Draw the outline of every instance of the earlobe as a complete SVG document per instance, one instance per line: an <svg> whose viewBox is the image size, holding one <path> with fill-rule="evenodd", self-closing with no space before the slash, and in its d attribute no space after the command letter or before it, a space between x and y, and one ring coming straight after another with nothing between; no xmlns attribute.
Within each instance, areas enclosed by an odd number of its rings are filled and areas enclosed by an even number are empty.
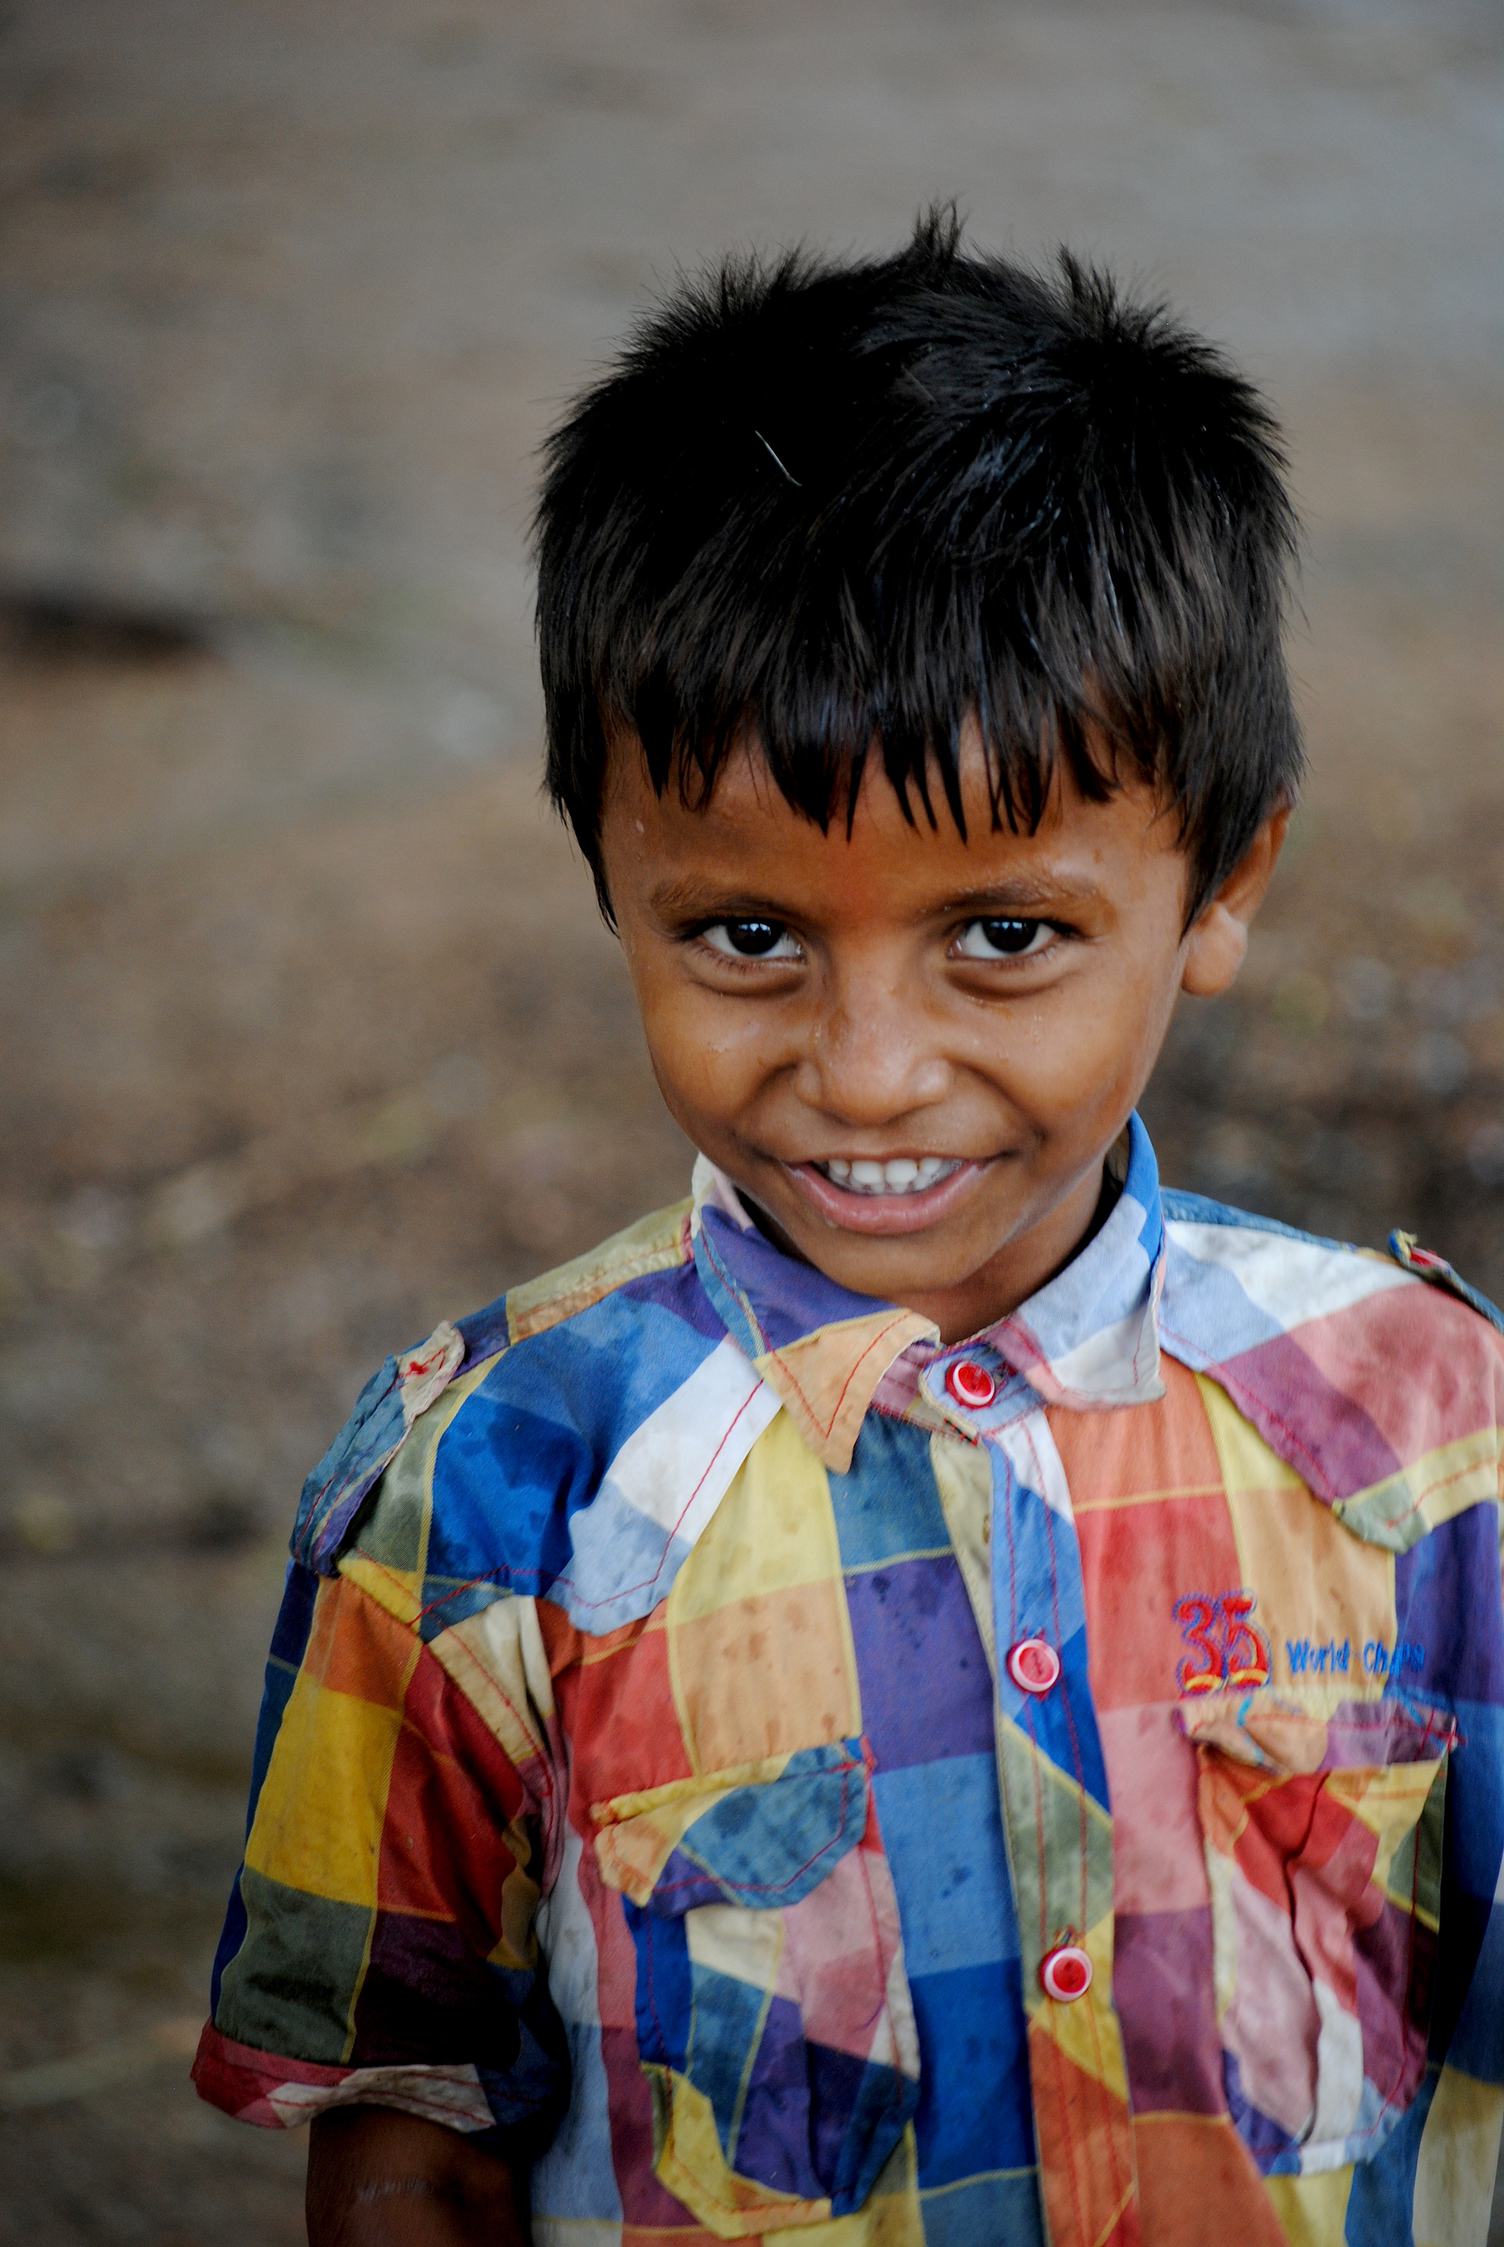
<svg viewBox="0 0 1504 2247"><path fill-rule="evenodd" d="M1246 957L1250 925L1266 893L1285 840L1291 813L1291 806L1283 803L1263 822L1244 856L1202 911L1186 937L1180 986L1187 995L1201 997L1220 996L1233 983Z"/></svg>
<svg viewBox="0 0 1504 2247"><path fill-rule="evenodd" d="M1217 897L1204 909L1187 938L1180 987L1190 997L1216 997L1226 991L1238 975L1247 952L1248 926Z"/></svg>

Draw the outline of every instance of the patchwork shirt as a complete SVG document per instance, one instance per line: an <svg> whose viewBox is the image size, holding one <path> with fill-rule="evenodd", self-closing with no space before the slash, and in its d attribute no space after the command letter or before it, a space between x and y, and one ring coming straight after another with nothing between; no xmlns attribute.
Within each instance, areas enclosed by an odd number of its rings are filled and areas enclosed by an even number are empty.
<svg viewBox="0 0 1504 2247"><path fill-rule="evenodd" d="M953 1347L917 1314L847 1293L773 1247L706 1165L692 1198L389 1363L304 1491L257 1744L252 1812L196 2073L203 2094L248 2121L284 2125L352 2100L388 2104L476 2133L526 2167L539 2247L676 2247L798 2230L812 2247L1201 2247L1209 2232L1245 2247L1482 2247L1504 2098L1504 1648L1499 1547L1504 1338L1433 1258L1371 1256L1161 1188L1136 1121L1112 1213L1072 1264L1013 1315Z"/></svg>

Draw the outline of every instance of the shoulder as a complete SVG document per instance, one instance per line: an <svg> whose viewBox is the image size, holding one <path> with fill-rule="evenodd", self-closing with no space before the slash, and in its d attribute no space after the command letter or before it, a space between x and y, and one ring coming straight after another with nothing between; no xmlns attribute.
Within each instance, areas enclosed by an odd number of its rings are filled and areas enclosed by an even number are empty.
<svg viewBox="0 0 1504 2247"><path fill-rule="evenodd" d="M456 1322L442 1321L424 1342L388 1357L362 1388L349 1417L303 1485L292 1541L295 1557L322 1573L329 1573L361 1505L421 1420L430 1419L441 1397L447 1399L446 1421L503 1361L511 1361L507 1382L544 1361L569 1355L571 1340L589 1350L590 1329L560 1345L546 1341L604 1303L633 1320L633 1305L616 1302L642 1279L672 1274L689 1263L687 1202L653 1213L576 1259L518 1287Z"/></svg>
<svg viewBox="0 0 1504 2247"><path fill-rule="evenodd" d="M1404 1302L1407 1316L1436 1317L1460 1333L1468 1330L1444 1304L1462 1304L1497 1335L1504 1335L1504 1313L1460 1276L1446 1259L1420 1247L1411 1233L1392 1231L1385 1252L1305 1232L1282 1221L1191 1193L1169 1190L1162 1197L1170 1259L1178 1293L1198 1286L1212 1293L1217 1272L1232 1274L1272 1320L1285 1330L1336 1310L1383 1302L1388 1297ZM1224 1289L1223 1305L1230 1315L1233 1302Z"/></svg>
<svg viewBox="0 0 1504 2247"><path fill-rule="evenodd" d="M1328 1239L1193 1194L1164 1195L1167 1243L1161 1334L1169 1353L1218 1383L1288 1463L1353 1526L1385 1543L1406 1544L1435 1524L1436 1494L1445 1489L1447 1510L1499 1492L1500 1425L1504 1420L1504 1322L1497 1311L1446 1264L1397 1233L1387 1254Z"/></svg>
<svg viewBox="0 0 1504 2247"><path fill-rule="evenodd" d="M607 1629L640 1606L664 1596L682 1534L683 1497L709 1478L712 1456L739 1465L741 1452L726 1439L761 1383L753 1367L728 1340L698 1281L685 1202L644 1219L582 1257L510 1291L480 1312L441 1328L416 1352L390 1359L361 1394L354 1416L306 1483L293 1538L295 1555L324 1575L358 1565L384 1570L418 1600L428 1636L506 1594L558 1597L587 1629Z"/></svg>

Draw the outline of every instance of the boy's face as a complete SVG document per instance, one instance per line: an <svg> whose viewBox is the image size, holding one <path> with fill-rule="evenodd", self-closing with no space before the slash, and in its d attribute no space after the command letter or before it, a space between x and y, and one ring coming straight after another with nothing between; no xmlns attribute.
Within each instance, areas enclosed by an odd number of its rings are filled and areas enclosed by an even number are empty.
<svg viewBox="0 0 1504 2247"><path fill-rule="evenodd" d="M1148 1081L1180 989L1211 995L1232 981L1283 834L1284 815L1271 818L1242 866L1187 933L1183 931L1188 864L1154 796L1137 784L1090 804L1063 774L1037 833L993 832L981 743L973 734L960 760L969 841L942 810L937 830L910 824L880 770L862 785L849 838L840 819L827 835L785 802L752 752L731 761L705 808L686 809L674 789L656 797L635 741L613 747L601 834L605 874L659 1086L679 1126L732 1180L784 1246L846 1288L918 1309L954 1341L1014 1308L1066 1262L1092 1226L1108 1151Z"/></svg>

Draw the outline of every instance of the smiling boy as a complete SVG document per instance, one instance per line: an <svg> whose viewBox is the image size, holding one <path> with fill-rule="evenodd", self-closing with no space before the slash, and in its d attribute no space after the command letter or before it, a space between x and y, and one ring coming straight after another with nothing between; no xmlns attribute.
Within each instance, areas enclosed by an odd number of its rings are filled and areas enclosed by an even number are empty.
<svg viewBox="0 0 1504 2247"><path fill-rule="evenodd" d="M1212 2227L1250 2247L1483 2243L1504 2079L1504 1638L1498 1551L1504 1347L1487 1312L1435 1258L1374 1258L1161 1188L1136 1108L1178 999L1227 989L1276 861L1300 767L1279 636L1292 525L1267 412L1213 349L1066 259L1047 277L967 254L941 214L892 259L734 264L665 304L555 437L540 518L540 630L554 798L571 818L622 946L664 1100L699 1152L692 1198L388 1363L304 1491L258 1745L253 1812L197 2073L204 2094L253 2122L314 2120L308 2209L314 2242L681 2243L793 2233L832 2247L1192 2247Z"/></svg>
<svg viewBox="0 0 1504 2247"><path fill-rule="evenodd" d="M1032 834L993 830L986 753L971 719L956 743L961 820L915 825L882 781L863 789L837 833L823 830L772 791L755 749L733 757L703 808L654 791L640 754L624 750L611 766L602 839L602 864L659 1088L686 1136L756 1208L759 1228L842 1287L920 1311L949 1342L976 1332L1041 1288L1088 1237L1103 1193L1104 1160L1146 1084L1180 989L1213 994L1233 979L1288 816L1276 805L1229 879L1186 929L1187 868L1174 823L1147 786L1126 782L1095 803L1061 772Z"/></svg>

